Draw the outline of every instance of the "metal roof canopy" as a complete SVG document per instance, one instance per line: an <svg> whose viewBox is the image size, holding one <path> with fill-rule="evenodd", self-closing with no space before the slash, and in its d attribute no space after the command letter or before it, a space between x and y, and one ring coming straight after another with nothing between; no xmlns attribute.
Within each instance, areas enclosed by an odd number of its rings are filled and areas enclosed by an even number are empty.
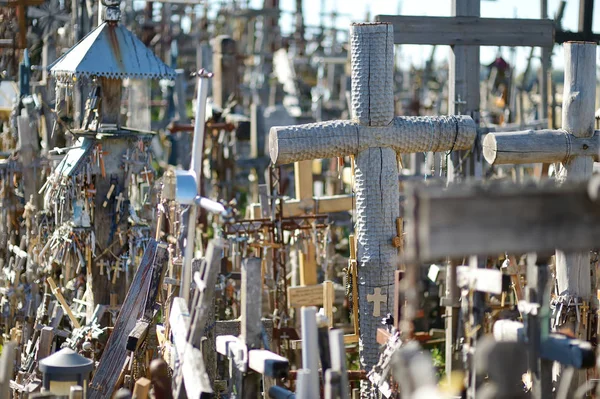
<svg viewBox="0 0 600 399"><path fill-rule="evenodd" d="M86 36L66 53L48 67L54 77L58 78L104 77L118 79L132 78L137 79L175 79L175 71L166 65L131 32L123 26L114 22L104 22Z"/></svg>

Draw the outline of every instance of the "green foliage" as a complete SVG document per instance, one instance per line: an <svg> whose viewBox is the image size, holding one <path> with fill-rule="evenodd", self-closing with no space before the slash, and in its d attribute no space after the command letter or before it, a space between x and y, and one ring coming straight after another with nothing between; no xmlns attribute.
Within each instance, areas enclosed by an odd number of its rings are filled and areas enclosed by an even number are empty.
<svg viewBox="0 0 600 399"><path fill-rule="evenodd" d="M442 379L445 375L445 348L444 344L440 344L433 347L430 351L432 358L433 364L437 371L436 374L438 379Z"/></svg>
<svg viewBox="0 0 600 399"><path fill-rule="evenodd" d="M354 350L356 351L346 351L346 356L347 360L348 370L361 370L360 359L358 350Z"/></svg>

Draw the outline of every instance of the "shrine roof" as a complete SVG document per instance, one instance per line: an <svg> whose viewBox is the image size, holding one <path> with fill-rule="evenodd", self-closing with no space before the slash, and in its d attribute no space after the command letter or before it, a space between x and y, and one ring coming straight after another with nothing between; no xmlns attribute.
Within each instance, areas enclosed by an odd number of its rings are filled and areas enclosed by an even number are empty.
<svg viewBox="0 0 600 399"><path fill-rule="evenodd" d="M140 79L175 79L175 71L164 63L131 32L121 24L108 22L104 22L88 34L78 43L70 49L61 57L48 67L51 72L57 78L75 78L96 76L119 79L129 78Z"/></svg>

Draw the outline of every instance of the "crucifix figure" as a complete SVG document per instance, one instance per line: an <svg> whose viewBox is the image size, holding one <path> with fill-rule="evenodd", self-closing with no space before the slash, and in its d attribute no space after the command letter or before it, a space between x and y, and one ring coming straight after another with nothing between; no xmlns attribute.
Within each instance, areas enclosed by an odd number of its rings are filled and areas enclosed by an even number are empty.
<svg viewBox="0 0 600 399"><path fill-rule="evenodd" d="M357 220L359 297L361 366L369 370L378 360L378 345L376 341L376 331L380 321L370 313L367 297L375 288L391 289L394 284L394 272L397 267L397 250L393 245L393 239L396 235L396 220L400 214L397 154L428 151L436 152L466 149L472 146L476 133L475 122L467 116L433 117L394 117L393 72L394 58L392 25L385 23L361 23L352 25L350 30L352 57L352 121L333 121L296 126L271 128L269 143L272 162L277 165L312 159L330 158L355 155L355 184ZM390 296L379 311L386 312L394 306Z"/></svg>

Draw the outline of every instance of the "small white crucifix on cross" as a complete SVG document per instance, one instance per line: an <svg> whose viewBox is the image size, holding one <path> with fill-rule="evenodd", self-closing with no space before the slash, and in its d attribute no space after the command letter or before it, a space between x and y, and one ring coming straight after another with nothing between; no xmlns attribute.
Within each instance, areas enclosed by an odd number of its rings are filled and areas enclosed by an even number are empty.
<svg viewBox="0 0 600 399"><path fill-rule="evenodd" d="M380 317L381 315L381 302L386 303L387 301L387 295L383 295L381 292L382 289L378 287L374 289L374 293L372 294L368 294L367 296L367 300L368 302L372 302L374 303L373 312L373 316L376 317Z"/></svg>

